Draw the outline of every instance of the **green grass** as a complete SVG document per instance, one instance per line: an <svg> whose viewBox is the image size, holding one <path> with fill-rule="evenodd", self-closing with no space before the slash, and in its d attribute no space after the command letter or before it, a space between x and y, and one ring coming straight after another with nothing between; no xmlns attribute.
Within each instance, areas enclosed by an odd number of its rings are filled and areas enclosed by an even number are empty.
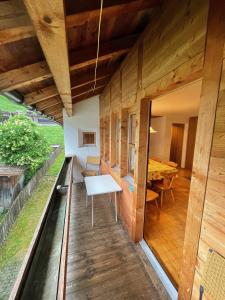
<svg viewBox="0 0 225 300"><path fill-rule="evenodd" d="M51 145L54 144L58 144L62 146L63 148L64 144L64 135L63 128L59 125L51 126L47 126L47 125L45 126L39 126L38 129L46 138Z"/></svg>
<svg viewBox="0 0 225 300"><path fill-rule="evenodd" d="M14 112L19 111L24 112L28 111L27 110L26 106L19 104L18 104L15 102L2 95L0 95L0 109L1 111Z"/></svg>
<svg viewBox="0 0 225 300"><path fill-rule="evenodd" d="M47 201L48 197L58 173L61 167L64 160L64 155L62 150L54 163L49 169L46 175L49 175L43 178L22 209L8 236L6 241L0 248L0 270L8 264L20 261L21 263L28 249L30 243Z"/></svg>
<svg viewBox="0 0 225 300"><path fill-rule="evenodd" d="M62 150L58 156L54 163L49 169L47 173L47 175L52 176L57 176L62 165L62 163L64 159L64 151Z"/></svg>

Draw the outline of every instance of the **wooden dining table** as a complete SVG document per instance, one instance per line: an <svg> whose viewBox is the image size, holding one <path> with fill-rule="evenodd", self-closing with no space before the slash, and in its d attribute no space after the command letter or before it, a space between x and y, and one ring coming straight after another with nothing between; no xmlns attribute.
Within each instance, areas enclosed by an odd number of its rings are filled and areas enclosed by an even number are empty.
<svg viewBox="0 0 225 300"><path fill-rule="evenodd" d="M168 173L176 173L179 171L174 167L172 167L160 162L150 159L149 158L148 167L148 181L159 180L163 179L163 176L160 174L165 172Z"/></svg>

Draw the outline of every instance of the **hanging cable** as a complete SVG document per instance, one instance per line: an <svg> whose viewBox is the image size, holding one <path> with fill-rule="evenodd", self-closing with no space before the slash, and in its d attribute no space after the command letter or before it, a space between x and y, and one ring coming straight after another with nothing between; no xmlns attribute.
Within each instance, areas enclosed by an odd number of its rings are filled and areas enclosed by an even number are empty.
<svg viewBox="0 0 225 300"><path fill-rule="evenodd" d="M94 82L94 84L93 91L94 91L96 87L96 83L98 63L99 55L100 41L101 25L102 18L103 4L103 0L101 0L100 14L99 16L98 33L97 50L96 60L95 65Z"/></svg>

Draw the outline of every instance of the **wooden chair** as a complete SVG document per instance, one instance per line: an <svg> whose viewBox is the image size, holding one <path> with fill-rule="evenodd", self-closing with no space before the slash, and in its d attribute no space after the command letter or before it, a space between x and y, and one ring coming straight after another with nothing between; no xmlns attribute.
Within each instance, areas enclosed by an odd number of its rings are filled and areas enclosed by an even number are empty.
<svg viewBox="0 0 225 300"><path fill-rule="evenodd" d="M172 161L163 161L163 163L169 166L176 168L178 167L178 164Z"/></svg>
<svg viewBox="0 0 225 300"><path fill-rule="evenodd" d="M158 209L158 204L157 200L159 196L159 194L155 192L150 189L147 189L146 200L146 202L155 201L156 206Z"/></svg>
<svg viewBox="0 0 225 300"><path fill-rule="evenodd" d="M100 167L100 157L94 156L87 156L86 164L86 168L81 172L84 177L91 176L95 176L99 175ZM91 165L93 169L89 169L89 168Z"/></svg>
<svg viewBox="0 0 225 300"><path fill-rule="evenodd" d="M175 202L175 200L173 192L174 186L173 188L173 183L175 176L176 178L176 173L172 173L162 172L161 174L163 177L162 181L154 184L154 189L155 189L160 192L161 203L161 207L162 209L164 195L166 191L170 191L172 198L173 202Z"/></svg>

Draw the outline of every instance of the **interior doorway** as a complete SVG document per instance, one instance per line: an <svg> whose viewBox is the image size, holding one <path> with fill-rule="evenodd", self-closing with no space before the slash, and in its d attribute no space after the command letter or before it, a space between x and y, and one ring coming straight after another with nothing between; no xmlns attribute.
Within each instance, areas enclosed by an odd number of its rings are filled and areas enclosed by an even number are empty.
<svg viewBox="0 0 225 300"><path fill-rule="evenodd" d="M176 163L180 166L181 166L182 154L183 143L184 133L184 124L173 123L172 126L171 130L172 130L171 138L170 157L170 161L172 161Z"/></svg>
<svg viewBox="0 0 225 300"><path fill-rule="evenodd" d="M149 142L149 149L147 189L155 192L158 197L155 202L151 198L151 193L147 193L145 209L144 232L144 239L159 263L167 274L174 286L178 289L179 285L179 277L183 256L183 246L190 187L196 132L200 102L201 80L183 87L168 94L153 100L151 108L151 126ZM169 181L172 177L172 183Z"/></svg>

